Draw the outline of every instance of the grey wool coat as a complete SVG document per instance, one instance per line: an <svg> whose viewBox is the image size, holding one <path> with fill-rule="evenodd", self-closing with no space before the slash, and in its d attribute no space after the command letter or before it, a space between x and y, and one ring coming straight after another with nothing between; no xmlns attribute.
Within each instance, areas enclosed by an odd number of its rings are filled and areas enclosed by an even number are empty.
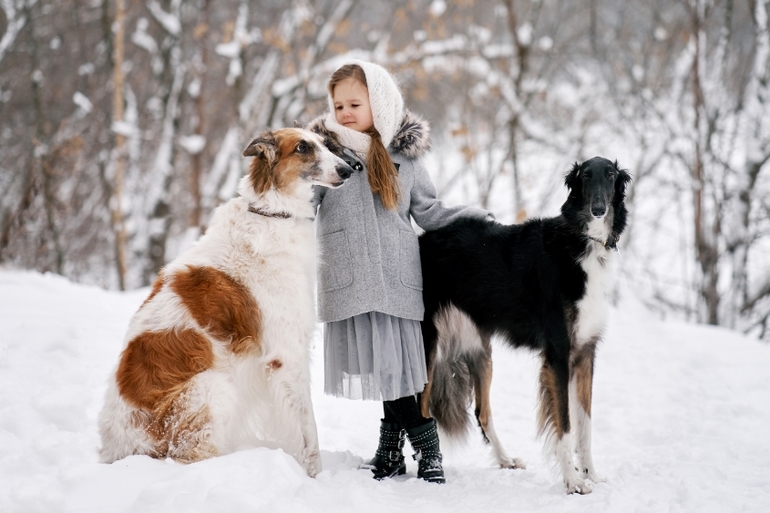
<svg viewBox="0 0 770 513"><path fill-rule="evenodd" d="M435 187L420 159L430 148L428 123L406 110L401 125L388 149L399 175L400 196L397 210L388 210L382 204L379 196L372 193L365 169L352 175L343 186L337 189L316 188L315 202L317 207L316 230L319 246L318 301L319 315L322 322L333 322L371 311L375 311L403 318L421 321L423 317L422 280L418 238L412 226L410 217L424 230L436 229L462 217L486 218L490 213L478 208L462 206L448 207L438 199ZM327 129L321 117L311 122L308 128L326 137L337 139L336 135Z"/></svg>

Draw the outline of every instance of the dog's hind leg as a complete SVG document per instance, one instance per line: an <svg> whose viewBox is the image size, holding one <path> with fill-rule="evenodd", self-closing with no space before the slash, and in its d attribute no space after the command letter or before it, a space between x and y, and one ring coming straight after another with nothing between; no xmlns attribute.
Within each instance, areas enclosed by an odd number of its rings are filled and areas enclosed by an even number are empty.
<svg viewBox="0 0 770 513"><path fill-rule="evenodd" d="M426 362L427 377L428 381L425 386L423 391L419 394L419 402L422 416L426 418L431 418L430 403L433 381L433 372L437 348L437 344L438 332L433 320L433 314L437 307L431 303L426 302L426 315L425 319L421 324Z"/></svg>
<svg viewBox="0 0 770 513"><path fill-rule="evenodd" d="M578 474L573 456L574 446L570 429L569 406L569 356L551 348L547 348L544 353L543 364L540 375L540 399L539 430L541 435L545 435L547 450L555 456L568 493L586 494L591 492L591 487Z"/></svg>
<svg viewBox="0 0 770 513"><path fill-rule="evenodd" d="M570 384L569 388L570 396L570 415L576 439L575 440L578 469L582 477L589 479L594 482L604 481L597 474L594 468L591 451L591 416L593 372L596 346L596 342L592 341L575 350L572 359Z"/></svg>
<svg viewBox="0 0 770 513"><path fill-rule="evenodd" d="M474 359L471 371L474 380L475 400L475 414L485 439L492 447L496 459L501 468L515 468L522 469L526 468L525 462L518 458L511 458L504 449L495 431L490 404L490 393L492 377L492 365L490 337L482 336L483 352L477 353L478 357Z"/></svg>
<svg viewBox="0 0 770 513"><path fill-rule="evenodd" d="M419 394L418 393L420 407L422 416L426 418L431 418L430 405L430 397L432 390L433 379L432 374L432 364L427 369L427 373L428 381L425 386L423 391Z"/></svg>

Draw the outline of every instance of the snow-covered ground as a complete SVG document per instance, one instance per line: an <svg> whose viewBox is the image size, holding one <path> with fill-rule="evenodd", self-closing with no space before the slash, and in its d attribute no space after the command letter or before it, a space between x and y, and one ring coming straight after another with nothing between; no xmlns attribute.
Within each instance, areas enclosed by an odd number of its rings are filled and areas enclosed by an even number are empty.
<svg viewBox="0 0 770 513"><path fill-rule="evenodd" d="M770 503L770 346L727 330L658 320L629 298L612 311L610 324L597 359L594 393L594 462L607 481L595 486L591 496L567 496L535 437L535 397L538 357L496 345L492 398L497 430L509 452L528 461L527 470L502 470L492 467L491 456L477 434L464 447L442 442L448 483L442 487L416 480L416 464L409 459L408 475L379 483L355 467L372 454L377 443L380 404L349 401L323 396L321 343L314 346L313 391L324 469L315 480L307 477L293 459L280 451L257 448L190 465L136 456L108 465L97 463L98 434L96 424L108 375L117 362L127 322L148 291L119 293L73 284L60 277L0 269L0 513L67 512L367 512L517 511L522 512L768 512Z"/></svg>

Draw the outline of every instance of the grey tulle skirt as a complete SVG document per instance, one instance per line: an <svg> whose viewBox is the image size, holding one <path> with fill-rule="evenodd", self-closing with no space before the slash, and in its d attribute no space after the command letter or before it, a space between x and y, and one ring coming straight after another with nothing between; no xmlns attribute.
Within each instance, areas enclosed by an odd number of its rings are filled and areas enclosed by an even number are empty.
<svg viewBox="0 0 770 513"><path fill-rule="evenodd" d="M423 340L419 321L400 318L377 312L368 312L347 319L324 324L325 394L354 399L377 400L393 400L421 392L427 382L427 374Z"/></svg>

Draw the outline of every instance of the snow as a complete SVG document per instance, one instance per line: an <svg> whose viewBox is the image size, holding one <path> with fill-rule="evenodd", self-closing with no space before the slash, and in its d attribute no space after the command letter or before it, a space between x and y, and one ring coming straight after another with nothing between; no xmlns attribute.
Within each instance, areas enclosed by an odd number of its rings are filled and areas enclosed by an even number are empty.
<svg viewBox="0 0 770 513"><path fill-rule="evenodd" d="M574 512L705 512L770 511L770 445L766 431L770 421L770 346L726 329L659 321L621 289L619 306L611 310L609 327L597 357L593 420L594 462L606 480L586 496L567 496L535 437L535 403L538 357L496 345L492 402L497 431L508 452L527 461L527 470L501 470L493 467L491 454L476 432L464 447L442 438L447 485L432 485L416 479L416 464L409 458L407 475L379 483L355 467L372 454L377 443L380 404L334 398L322 395L322 343L317 336L313 348L313 395L324 469L315 480L307 477L293 459L279 450L254 448L190 465L135 455L110 465L97 463L98 434L96 423L108 376L115 368L128 321L149 290L118 293L72 283L59 276L0 269L0 509L4 512L282 512L503 511Z"/></svg>
<svg viewBox="0 0 770 513"><path fill-rule="evenodd" d="M152 55L156 55L158 52L158 47L155 40L147 31L150 22L145 18L140 18L137 22L135 31L131 37L131 41L137 46L144 49Z"/></svg>
<svg viewBox="0 0 770 513"><path fill-rule="evenodd" d="M192 134L187 136L180 136L178 139L179 145L186 151L190 154L193 155L199 154L204 148L206 143L206 139L204 136L197 134Z"/></svg>
<svg viewBox="0 0 770 513"><path fill-rule="evenodd" d="M73 98L73 102L85 113L90 113L93 107L91 101L82 93L78 91L74 93Z"/></svg>

